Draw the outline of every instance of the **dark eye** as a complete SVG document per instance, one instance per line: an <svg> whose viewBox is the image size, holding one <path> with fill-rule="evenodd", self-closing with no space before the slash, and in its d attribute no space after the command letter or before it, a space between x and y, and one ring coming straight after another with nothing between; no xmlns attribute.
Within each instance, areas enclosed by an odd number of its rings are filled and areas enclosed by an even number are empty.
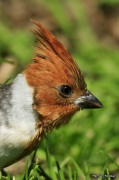
<svg viewBox="0 0 119 180"><path fill-rule="evenodd" d="M68 85L63 85L58 88L61 96L66 98L70 96L72 92L72 88Z"/></svg>

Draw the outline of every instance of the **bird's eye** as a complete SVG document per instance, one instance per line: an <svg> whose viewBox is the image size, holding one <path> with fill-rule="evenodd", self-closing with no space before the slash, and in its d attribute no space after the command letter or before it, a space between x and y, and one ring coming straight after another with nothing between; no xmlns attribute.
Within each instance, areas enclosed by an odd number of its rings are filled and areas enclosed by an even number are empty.
<svg viewBox="0 0 119 180"><path fill-rule="evenodd" d="M58 88L59 90L60 95L63 97L68 98L72 93L72 88L68 85L63 85Z"/></svg>

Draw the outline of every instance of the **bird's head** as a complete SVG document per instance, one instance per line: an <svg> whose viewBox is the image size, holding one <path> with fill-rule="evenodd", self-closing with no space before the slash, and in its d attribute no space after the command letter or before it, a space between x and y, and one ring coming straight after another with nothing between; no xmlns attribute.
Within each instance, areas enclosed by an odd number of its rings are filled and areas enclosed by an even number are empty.
<svg viewBox="0 0 119 180"><path fill-rule="evenodd" d="M53 127L57 127L61 124L66 122L68 118L74 114L78 110L86 108L98 108L102 107L102 105L97 98L88 91L86 84L79 68L74 60L61 43L46 29L40 24L36 21L32 22L37 26L37 30L33 31L36 37L36 41L35 56L32 63L27 67L23 73L25 74L28 84L33 88L34 92L34 102L33 107L40 115L43 119L43 123L47 126L51 128Z"/></svg>

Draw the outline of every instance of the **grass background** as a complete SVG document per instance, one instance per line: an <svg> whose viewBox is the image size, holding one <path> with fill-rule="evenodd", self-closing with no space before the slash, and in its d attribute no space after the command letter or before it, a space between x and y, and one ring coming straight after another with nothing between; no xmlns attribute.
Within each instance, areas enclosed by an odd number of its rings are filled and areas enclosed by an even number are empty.
<svg viewBox="0 0 119 180"><path fill-rule="evenodd" d="M12 74L13 77L21 71L29 62L30 64L33 54L33 48L34 40L32 35L29 30L33 27L29 20L30 18L37 19L59 38L69 51L78 63L85 77L88 87L92 93L96 95L104 105L104 109L94 110L85 110L75 114L69 124L66 125L57 130L55 130L44 139L39 146L36 156L36 160L29 174L28 171L28 165L30 161L30 158L26 158L26 166L22 173L18 171L12 176L8 174L6 178L0 175L0 179L14 179L19 180L23 178L33 180L37 179L70 180L88 180L96 179L100 180L105 179L109 180L114 179L119 180L119 91L118 93L119 87L119 0L89 0L73 0L69 1L65 0L54 0L48 1L44 0L26 0L25 2L22 0L5 0L7 1L0 0L0 67L6 62L15 63L15 68Z"/></svg>

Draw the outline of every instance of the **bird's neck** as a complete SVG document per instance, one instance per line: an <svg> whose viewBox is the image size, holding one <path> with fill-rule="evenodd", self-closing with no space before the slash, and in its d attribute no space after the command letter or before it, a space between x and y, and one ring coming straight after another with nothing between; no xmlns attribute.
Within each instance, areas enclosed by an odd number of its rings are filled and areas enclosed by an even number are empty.
<svg viewBox="0 0 119 180"><path fill-rule="evenodd" d="M31 88L27 83L25 78L24 75L20 74L16 77L16 78L12 84L8 85L4 85L0 87L0 123L1 125L24 130L28 133L34 133L36 124L37 114L33 109L32 107L33 101L33 93Z"/></svg>

